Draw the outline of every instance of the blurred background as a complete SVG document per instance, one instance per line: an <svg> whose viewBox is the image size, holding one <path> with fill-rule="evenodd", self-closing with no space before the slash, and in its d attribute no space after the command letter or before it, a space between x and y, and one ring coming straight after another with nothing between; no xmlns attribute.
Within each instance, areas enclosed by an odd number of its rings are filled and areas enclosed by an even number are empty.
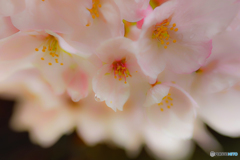
<svg viewBox="0 0 240 160"><path fill-rule="evenodd" d="M126 155L125 151L116 147L103 144L99 144L95 146L90 147L85 145L83 141L79 138L75 132L69 135L64 136L55 144L49 148L43 148L39 146L32 144L30 140L27 132L16 132L12 131L9 127L9 121L12 114L15 101L0 99L0 160L114 160L153 160L154 158L146 152L144 146L140 154L136 157L131 159ZM223 147L224 151L229 152L238 152L240 155L240 138L231 138L223 136L208 127L208 129L215 137L220 143ZM200 160L217 159L222 160L240 159L240 156L236 157L215 157L213 158L209 156L209 153L205 153L195 142L195 150L190 159L193 160Z"/></svg>

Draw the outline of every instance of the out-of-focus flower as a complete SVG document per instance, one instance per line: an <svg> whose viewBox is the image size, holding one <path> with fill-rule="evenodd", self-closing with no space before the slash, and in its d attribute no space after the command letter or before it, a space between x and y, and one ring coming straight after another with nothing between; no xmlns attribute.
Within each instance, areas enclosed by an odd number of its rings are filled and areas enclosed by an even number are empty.
<svg viewBox="0 0 240 160"><path fill-rule="evenodd" d="M157 159L159 158L166 159L187 159L191 154L193 150L193 144L191 140L189 140L177 139L172 137L167 134L166 134L160 129L159 128L149 124L145 126L144 135L145 142L147 146L148 151Z"/></svg>
<svg viewBox="0 0 240 160"><path fill-rule="evenodd" d="M96 98L100 101L105 101L107 105L115 111L118 109L122 110L125 103L128 99L130 95L130 89L129 87L131 83L135 83L138 79L142 79L144 76L136 60L134 48L132 44L132 41L126 38L117 38L115 39L109 40L103 43L97 50L97 54L101 61L102 61L103 65L98 71L97 75L93 79L93 90L96 94Z"/></svg>
<svg viewBox="0 0 240 160"><path fill-rule="evenodd" d="M213 43L215 47L213 50L213 54L208 60L206 64L197 71L195 79L193 83L192 90L192 95L196 100L200 107L199 112L200 117L211 127L221 133L229 136L236 137L240 135L239 114L238 116L239 106L239 97L240 93L239 89L240 79L239 69L240 65L239 52L239 43L238 39L240 32L238 31L227 31L213 38Z"/></svg>
<svg viewBox="0 0 240 160"><path fill-rule="evenodd" d="M150 15L145 18L142 28L142 32L138 41L139 53L137 57L140 65L144 72L150 79L150 83L155 83L158 74L162 72L165 67L177 73L189 73L198 69L202 65L203 65L211 53L212 47L212 42L211 40L212 36L218 33L227 27L236 14L239 7L235 0L230 1L220 0L222 1L208 0L199 1L197 0L184 0L180 1L169 1L154 9L154 10ZM229 10L226 15L225 10Z"/></svg>

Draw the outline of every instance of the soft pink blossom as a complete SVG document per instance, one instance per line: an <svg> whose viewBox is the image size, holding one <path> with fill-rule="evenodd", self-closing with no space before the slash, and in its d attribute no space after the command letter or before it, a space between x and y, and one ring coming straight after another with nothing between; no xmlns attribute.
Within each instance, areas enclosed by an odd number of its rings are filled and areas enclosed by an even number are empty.
<svg viewBox="0 0 240 160"><path fill-rule="evenodd" d="M160 73L166 68L167 68L177 73L190 73L196 70L203 65L211 53L212 47L212 42L211 40L212 36L218 33L226 28L234 17L237 12L239 7L235 0L228 1L222 0L218 1L214 0L205 0L201 1L195 0L183 0L179 1L169 1L154 9L154 10L150 15L145 18L140 37L137 44L138 48L138 61L145 74L149 77L150 83L154 83L159 73Z"/></svg>

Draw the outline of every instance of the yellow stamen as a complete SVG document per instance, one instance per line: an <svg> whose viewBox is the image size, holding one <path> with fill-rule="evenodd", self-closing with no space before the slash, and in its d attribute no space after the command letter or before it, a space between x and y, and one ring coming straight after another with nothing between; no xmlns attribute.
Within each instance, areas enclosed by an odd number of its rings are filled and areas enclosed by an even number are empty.
<svg viewBox="0 0 240 160"><path fill-rule="evenodd" d="M170 97L168 97L169 100L174 100Z"/></svg>

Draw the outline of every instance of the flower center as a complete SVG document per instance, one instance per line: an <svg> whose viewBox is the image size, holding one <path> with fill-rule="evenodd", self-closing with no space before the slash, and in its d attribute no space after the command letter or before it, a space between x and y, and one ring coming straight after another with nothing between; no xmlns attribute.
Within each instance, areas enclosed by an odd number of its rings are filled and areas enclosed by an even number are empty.
<svg viewBox="0 0 240 160"><path fill-rule="evenodd" d="M119 61L116 61L112 63L112 68L114 72L114 77L117 78L117 76L120 82L124 77L125 81L124 83L126 84L127 82L126 83L126 78L130 76L131 78L132 76L127 68L126 64L126 60L125 58Z"/></svg>
<svg viewBox="0 0 240 160"><path fill-rule="evenodd" d="M93 3L92 9L88 9L91 14L93 19L96 19L94 18L99 17L98 8L98 7L101 8L100 0L92 0L92 5Z"/></svg>
<svg viewBox="0 0 240 160"><path fill-rule="evenodd" d="M160 43L158 44L164 45L164 48L167 49L167 46L171 43L177 43L175 42L177 41L170 36L174 30L176 33L178 30L179 29L174 27L176 27L176 25L174 22L171 27L169 20L167 19L165 20L164 21L160 23L155 25L155 28L152 34L152 38L155 39L157 39Z"/></svg>
<svg viewBox="0 0 240 160"><path fill-rule="evenodd" d="M161 102L157 104L159 105L159 108L161 106L160 110L163 112L164 110L164 108L166 108L170 109L171 107L172 105L173 107L173 101L172 103L173 99L174 98L172 98L170 93L168 93L168 95L164 97L163 98Z"/></svg>
<svg viewBox="0 0 240 160"><path fill-rule="evenodd" d="M41 47L37 48L35 48L35 51L40 52L41 52L45 55L42 57L41 56L41 60L45 60L44 56L50 56L52 60L53 58L55 63L59 63L59 58L60 54L59 47L57 39L56 40L54 36L49 35L46 39L46 40ZM50 62L47 64L52 65L52 63ZM63 63L60 63L60 65L63 65ZM39 48L43 47L42 48L42 49Z"/></svg>

